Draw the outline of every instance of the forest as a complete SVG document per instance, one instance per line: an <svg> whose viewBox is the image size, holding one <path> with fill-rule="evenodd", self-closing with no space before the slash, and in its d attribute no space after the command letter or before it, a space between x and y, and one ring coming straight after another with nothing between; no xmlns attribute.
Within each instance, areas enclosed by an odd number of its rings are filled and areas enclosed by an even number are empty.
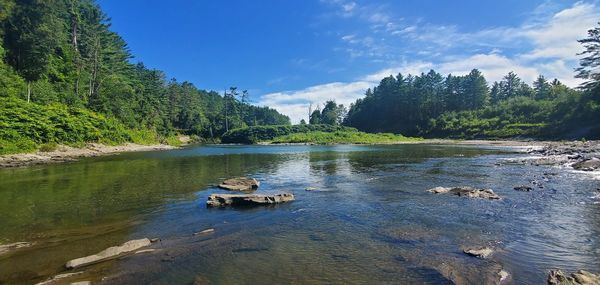
<svg viewBox="0 0 600 285"><path fill-rule="evenodd" d="M196 136L205 140L217 139L229 129L258 125L289 124L289 118L268 107L260 107L248 104L249 93L232 87L222 95L216 92L199 89L192 84L171 79L162 71L147 67L142 63L131 63L133 56L122 38L111 30L110 20L94 0L0 0L0 107L0 153L13 152L17 149L31 150L37 145L45 143L67 143L95 141L107 143L118 143L135 140L136 134L142 133L146 136L161 140L178 133ZM109 129L124 129L113 138L101 135ZM88 121L81 113L85 113L97 119ZM65 116L53 116L58 112Z"/></svg>

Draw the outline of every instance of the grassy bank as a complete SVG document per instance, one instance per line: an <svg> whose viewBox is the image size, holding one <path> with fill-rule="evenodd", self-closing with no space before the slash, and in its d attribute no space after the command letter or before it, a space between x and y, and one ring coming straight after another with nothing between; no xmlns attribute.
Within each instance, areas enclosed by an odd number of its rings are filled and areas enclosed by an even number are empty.
<svg viewBox="0 0 600 285"><path fill-rule="evenodd" d="M379 133L375 134L356 131L345 131L326 132L318 131L303 133L298 133L275 137L270 143L301 143L324 144L387 144L405 142L421 141L421 138L406 137L389 133Z"/></svg>
<svg viewBox="0 0 600 285"><path fill-rule="evenodd" d="M174 137L161 137L153 130L135 130L126 128L121 122L113 118L108 118L100 114L85 109L69 107L65 105L56 103L47 105L41 105L14 98L1 98L0 103L0 154L24 153L38 150L51 151L61 144L78 147L82 146L86 143L94 142L109 145L117 145L129 142L145 145L164 143L179 144L178 140Z"/></svg>

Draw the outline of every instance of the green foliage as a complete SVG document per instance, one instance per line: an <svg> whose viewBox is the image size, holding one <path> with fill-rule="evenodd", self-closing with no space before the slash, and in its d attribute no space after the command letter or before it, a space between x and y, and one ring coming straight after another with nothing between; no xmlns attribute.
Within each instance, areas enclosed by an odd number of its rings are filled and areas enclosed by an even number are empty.
<svg viewBox="0 0 600 285"><path fill-rule="evenodd" d="M338 105L334 100L330 100L326 102L324 107L322 111L317 109L311 112L309 120L311 124L318 124L337 125L341 124L346 114L346 108L342 104Z"/></svg>
<svg viewBox="0 0 600 285"><path fill-rule="evenodd" d="M551 138L558 137L577 137L588 134L593 136L592 129L600 123L600 104L594 98L594 90L580 92L570 88L556 80L549 82L542 76L537 77L533 89L523 82L515 73L511 72L500 81L493 84L489 97L484 77L474 69L469 75L458 77L449 75L443 80L434 71L414 77L410 75L384 78L378 86L368 91L364 99L360 99L352 105L344 123L363 131L374 132L390 131L429 137L477 138L494 137L498 138L519 137Z"/></svg>
<svg viewBox="0 0 600 285"><path fill-rule="evenodd" d="M419 135L427 125L430 119L448 111L472 110L483 107L489 100L489 93L485 79L479 71L474 69L466 76L455 76L449 75L445 78L440 74L432 70L417 76L399 74L395 77L391 76L382 79L377 87L367 90L365 98L360 99L352 104L344 121L345 125L357 128L362 131L371 132L387 132L407 134L412 136Z"/></svg>
<svg viewBox="0 0 600 285"><path fill-rule="evenodd" d="M139 130L135 129L131 130L127 130L126 132L128 136L128 140L136 144L146 145L150 145L155 144L159 142L158 134L154 131L146 129Z"/></svg>
<svg viewBox="0 0 600 285"><path fill-rule="evenodd" d="M261 126L257 126L242 128L231 130L223 135L222 140L223 143L233 143L250 144L262 141L269 141L277 137L297 133L316 132L314 131L323 132L348 131L356 131L356 129L340 126L319 124L321 125L283 125Z"/></svg>
<svg viewBox="0 0 600 285"><path fill-rule="evenodd" d="M588 37L577 41L585 47L585 51L581 54L586 56L580 60L580 67L578 68L576 77L581 78L586 80L581 87L588 90L594 90L598 93L600 86L600 72L597 70L600 66L600 26L592 29L588 30Z"/></svg>
<svg viewBox="0 0 600 285"><path fill-rule="evenodd" d="M77 144L85 142L98 142L110 144L120 144L130 140L125 127L115 119L106 117L85 109L73 108L60 104L40 105L13 98L0 99L0 138L7 146L6 142L15 142L11 145L22 145L24 150L32 150L31 145L50 143Z"/></svg>
<svg viewBox="0 0 600 285"><path fill-rule="evenodd" d="M375 134L362 132L354 130L341 130L332 132L315 131L300 133L295 133L276 137L270 141L273 143L300 143L323 144L386 144L419 141L423 139L417 138L410 138L389 133L379 133Z"/></svg>
<svg viewBox="0 0 600 285"><path fill-rule="evenodd" d="M40 144L39 151L44 152L50 152L54 151L58 148L58 144L55 142L48 142L50 143L46 143L41 145Z"/></svg>
<svg viewBox="0 0 600 285"><path fill-rule="evenodd" d="M164 143L165 143L172 146L181 146L182 144L178 137L173 135L171 136L166 137Z"/></svg>
<svg viewBox="0 0 600 285"><path fill-rule="evenodd" d="M0 155L18 153L26 153L36 151L37 147L36 143L31 139L19 136L13 136L8 139L0 138Z"/></svg>

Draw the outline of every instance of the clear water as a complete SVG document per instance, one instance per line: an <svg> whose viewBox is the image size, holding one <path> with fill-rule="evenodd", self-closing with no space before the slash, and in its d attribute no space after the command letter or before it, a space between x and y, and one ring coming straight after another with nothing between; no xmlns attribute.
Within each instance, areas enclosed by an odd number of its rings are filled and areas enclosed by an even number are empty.
<svg viewBox="0 0 600 285"><path fill-rule="evenodd" d="M506 164L504 160L527 155L513 149L476 146L397 145L393 146L196 146L178 150L127 154L89 159L71 163L0 170L0 243L24 241L35 242L35 246L0 255L0 284L32 284L66 271L62 268L66 261L93 253L135 238L158 237L163 241L153 245L158 251L130 256L86 267L78 279L113 284L405 284L482 284L495 282L499 269L508 270L513 284L544 284L548 270L555 268L600 271L600 199L597 195L600 181L591 176L553 167ZM212 186L224 178L241 175L256 177L262 182L258 192L292 191L297 198L293 203L246 209L210 209L205 206L207 195L221 191ZM427 193L429 187L467 185L491 188L504 198L498 202ZM499 250L489 259L484 260L464 255L462 246L492 244ZM544 187L528 192L514 191L513 186L530 183L534 180L542 181ZM212 234L192 235L207 228L216 229ZM319 191L305 191L305 187L315 187Z"/></svg>

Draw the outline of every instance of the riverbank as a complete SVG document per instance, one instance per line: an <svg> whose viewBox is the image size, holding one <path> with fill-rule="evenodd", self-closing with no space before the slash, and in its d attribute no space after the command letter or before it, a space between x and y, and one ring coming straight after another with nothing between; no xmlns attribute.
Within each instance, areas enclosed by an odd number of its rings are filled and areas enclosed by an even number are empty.
<svg viewBox="0 0 600 285"><path fill-rule="evenodd" d="M123 145L113 146L95 143L88 143L84 148L77 148L63 145L59 145L55 150L47 152L39 151L32 153L27 153L4 155L0 156L0 168L18 167L42 164L58 163L63 162L75 161L81 158L116 154L126 152L151 151L174 149L174 146L164 144L144 145L129 143Z"/></svg>

